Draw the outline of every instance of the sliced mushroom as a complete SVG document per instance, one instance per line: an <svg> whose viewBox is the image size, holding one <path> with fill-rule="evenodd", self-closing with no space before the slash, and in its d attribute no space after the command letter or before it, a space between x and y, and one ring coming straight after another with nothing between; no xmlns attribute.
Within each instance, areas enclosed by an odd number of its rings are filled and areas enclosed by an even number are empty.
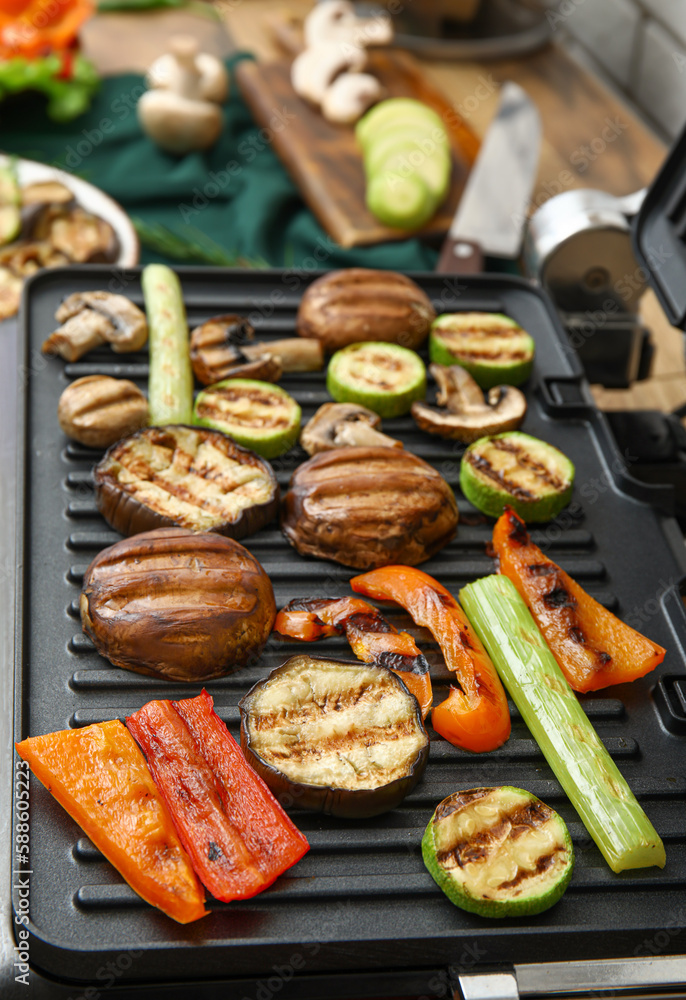
<svg viewBox="0 0 686 1000"><path fill-rule="evenodd" d="M352 73L348 72L338 76L326 91L321 104L322 113L327 120L342 124L350 124L356 122L368 108L381 99L385 90L377 78L367 73Z"/></svg>
<svg viewBox="0 0 686 1000"><path fill-rule="evenodd" d="M262 346L251 355L248 354L248 342L254 337L254 329L248 321L238 315L224 315L212 318L193 330L190 339L190 357L194 375L201 384L210 385L227 378L249 378L272 382L277 382L283 372L278 360Z"/></svg>
<svg viewBox="0 0 686 1000"><path fill-rule="evenodd" d="M335 43L322 43L301 52L294 61L291 68L291 82L296 93L316 106L320 106L328 89L338 76L349 71L358 72L364 70L367 60L367 54L363 49L350 44Z"/></svg>
<svg viewBox="0 0 686 1000"><path fill-rule="evenodd" d="M26 277L33 274L41 268L48 267L62 266L70 263L69 259L63 254L55 250L51 243L45 240L27 243L19 242L5 248L0 252L0 266L6 267L16 275L22 277Z"/></svg>
<svg viewBox="0 0 686 1000"><path fill-rule="evenodd" d="M352 403L326 403L320 407L303 429L299 443L309 455L346 446L403 448L403 443L380 432L381 420L379 416L370 410L360 405Z"/></svg>
<svg viewBox="0 0 686 1000"><path fill-rule="evenodd" d="M276 383L284 372L320 371L324 364L323 348L317 339L290 338L268 342L251 343L254 333L252 326L244 318L234 315L226 315L212 318L193 330L190 339L191 362L195 376L203 385L210 385L227 378L252 378Z"/></svg>
<svg viewBox="0 0 686 1000"><path fill-rule="evenodd" d="M63 205L72 203L75 199L75 195L68 187L60 182L52 180L29 184L21 188L21 201L24 206L36 204L58 204Z"/></svg>
<svg viewBox="0 0 686 1000"><path fill-rule="evenodd" d="M519 389L508 385L497 386L490 389L485 401L481 388L465 369L457 365L448 367L432 363L429 370L438 384L437 406L433 407L421 402L415 402L412 407L412 415L419 427L426 432L466 443L472 442L483 436L516 429L521 425L526 414L527 405L525 396Z"/></svg>
<svg viewBox="0 0 686 1000"><path fill-rule="evenodd" d="M320 371L324 365L324 348L318 339L296 337L246 345L243 349L246 356L251 359L266 351L273 355L281 365L283 372L301 372Z"/></svg>
<svg viewBox="0 0 686 1000"><path fill-rule="evenodd" d="M14 274L6 267L0 265L0 320L5 319L15 314L18 310L21 296L21 292L23 283L21 279Z"/></svg>
<svg viewBox="0 0 686 1000"><path fill-rule="evenodd" d="M139 350L147 341L148 329L145 314L132 302L124 296L101 291L71 294L58 308L55 317L62 325L47 338L42 347L43 353L58 354L69 361L75 361L90 350L108 341L114 351L120 353Z"/></svg>

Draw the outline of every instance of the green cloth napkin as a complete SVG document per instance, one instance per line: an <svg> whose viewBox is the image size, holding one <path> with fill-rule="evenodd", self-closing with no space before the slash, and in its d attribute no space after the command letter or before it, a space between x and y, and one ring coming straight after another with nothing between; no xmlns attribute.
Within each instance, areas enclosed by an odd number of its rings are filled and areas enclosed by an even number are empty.
<svg viewBox="0 0 686 1000"><path fill-rule="evenodd" d="M97 186L117 200L129 214L150 224L160 223L181 234L186 226L194 226L228 251L252 259L261 258L271 265L307 269L357 265L402 270L433 270L437 252L414 239L380 245L343 250L330 239L307 207L268 141L262 136L241 96L232 71L239 60L251 57L243 52L226 61L232 76L231 96L225 108L226 127L212 151L175 157L160 151L140 130L135 111L136 101L145 89L142 77L130 74L105 79L88 112L67 124L58 124L32 109L30 114L22 103L0 105L0 146L4 151L64 168ZM164 259L160 254L143 249L142 263Z"/></svg>

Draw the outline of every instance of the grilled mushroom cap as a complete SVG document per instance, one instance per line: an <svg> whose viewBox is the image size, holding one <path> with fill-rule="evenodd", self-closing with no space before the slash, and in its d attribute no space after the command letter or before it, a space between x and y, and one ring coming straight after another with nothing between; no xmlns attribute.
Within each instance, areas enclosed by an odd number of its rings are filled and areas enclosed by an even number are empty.
<svg viewBox="0 0 686 1000"><path fill-rule="evenodd" d="M43 352L59 354L68 361L75 361L88 351L108 341L113 350L119 353L139 350L146 342L148 335L147 321L144 313L126 297L103 291L73 293L67 297L57 310L55 317L62 325L47 338L42 347Z"/></svg>
<svg viewBox="0 0 686 1000"><path fill-rule="evenodd" d="M523 423L527 408L526 398L520 390L512 386L504 385L490 388L485 402L482 390L468 372L458 365L448 367L432 363L429 370L438 384L437 407L430 406L422 402L415 402L412 406L412 415L419 427L426 432L467 443L472 442L483 436L516 429Z"/></svg>
<svg viewBox="0 0 686 1000"><path fill-rule="evenodd" d="M381 420L377 414L363 406L353 403L328 403L322 405L304 427L300 440L301 447L310 455L340 447L351 446L390 447L403 448L403 443L380 432Z"/></svg>

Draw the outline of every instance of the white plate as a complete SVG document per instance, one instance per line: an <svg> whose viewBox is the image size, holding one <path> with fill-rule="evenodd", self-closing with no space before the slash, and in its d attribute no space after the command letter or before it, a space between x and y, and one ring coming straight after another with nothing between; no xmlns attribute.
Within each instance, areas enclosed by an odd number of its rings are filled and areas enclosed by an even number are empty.
<svg viewBox="0 0 686 1000"><path fill-rule="evenodd" d="M119 255L114 263L123 268L135 266L139 262L140 246L136 232L128 216L118 203L92 184L57 168L34 161L17 158L14 161L16 165L18 179L21 186L48 181L58 181L73 191L76 200L84 209L108 222L114 228L119 244ZM12 158L0 153L0 167L6 167L12 162Z"/></svg>

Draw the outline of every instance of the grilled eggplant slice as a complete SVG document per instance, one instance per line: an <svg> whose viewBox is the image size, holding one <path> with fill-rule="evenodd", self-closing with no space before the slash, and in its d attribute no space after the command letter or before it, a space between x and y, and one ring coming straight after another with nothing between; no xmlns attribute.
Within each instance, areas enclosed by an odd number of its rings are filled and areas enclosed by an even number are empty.
<svg viewBox="0 0 686 1000"><path fill-rule="evenodd" d="M301 410L296 401L281 387L257 380L230 378L209 387L200 393L196 399L194 411L194 422L199 425L220 430L245 447L252 449L265 458L274 458L289 450L296 442L300 432Z"/></svg>
<svg viewBox="0 0 686 1000"><path fill-rule="evenodd" d="M534 915L548 909L560 899L571 878L574 859L571 837L563 820L555 811L529 792L518 788L504 786L475 788L454 793L440 803L428 825L422 841L423 858L430 873L451 902L465 910L487 917L499 918Z"/></svg>
<svg viewBox="0 0 686 1000"><path fill-rule="evenodd" d="M415 349L425 341L436 314L431 302L422 289L409 277L394 272L360 268L350 268L327 273L313 282L302 297L297 318L297 333L302 337L319 339L327 351L331 353L350 344L370 340L388 342Z"/></svg>
<svg viewBox="0 0 686 1000"><path fill-rule="evenodd" d="M385 667L299 655L291 658L252 688L241 702L241 744L248 761L276 795L287 796L299 806L341 817L360 818L377 815L396 807L420 779L428 761L429 744L416 699L397 676Z"/></svg>
<svg viewBox="0 0 686 1000"><path fill-rule="evenodd" d="M454 537L458 521L458 509L452 490L440 474L423 460L402 449L379 447L348 447L319 453L295 470L282 509L282 531L300 554L332 559L347 566L363 569L399 563L415 565L430 558Z"/></svg>
<svg viewBox="0 0 686 1000"><path fill-rule="evenodd" d="M214 533L195 533L179 527L159 529L122 540L99 553L86 570L80 604L83 631L94 641L97 651L115 665L144 674L177 681L201 682L236 671L258 657L272 629L276 613L272 584L257 560L239 543Z"/></svg>
<svg viewBox="0 0 686 1000"><path fill-rule="evenodd" d="M276 633L305 641L314 641L320 638L345 633L355 655L362 661L387 667L399 675L411 693L418 699L423 720L427 715L432 705L432 690L428 662L409 633L399 632L374 606L358 598L295 599L278 612L274 628Z"/></svg>
<svg viewBox="0 0 686 1000"><path fill-rule="evenodd" d="M464 494L471 503L485 514L499 517L508 505L526 522L548 521L558 515L571 499L575 471L572 462L558 449L537 438L516 431L481 438L468 447L463 456L460 469L460 485Z"/></svg>
<svg viewBox="0 0 686 1000"><path fill-rule="evenodd" d="M96 503L103 516L114 529L126 536L164 526L178 525L196 531L213 531L237 539L253 534L276 516L279 504L279 489L272 469L264 460L218 431L181 425L163 427L148 427L114 444L94 469Z"/></svg>

